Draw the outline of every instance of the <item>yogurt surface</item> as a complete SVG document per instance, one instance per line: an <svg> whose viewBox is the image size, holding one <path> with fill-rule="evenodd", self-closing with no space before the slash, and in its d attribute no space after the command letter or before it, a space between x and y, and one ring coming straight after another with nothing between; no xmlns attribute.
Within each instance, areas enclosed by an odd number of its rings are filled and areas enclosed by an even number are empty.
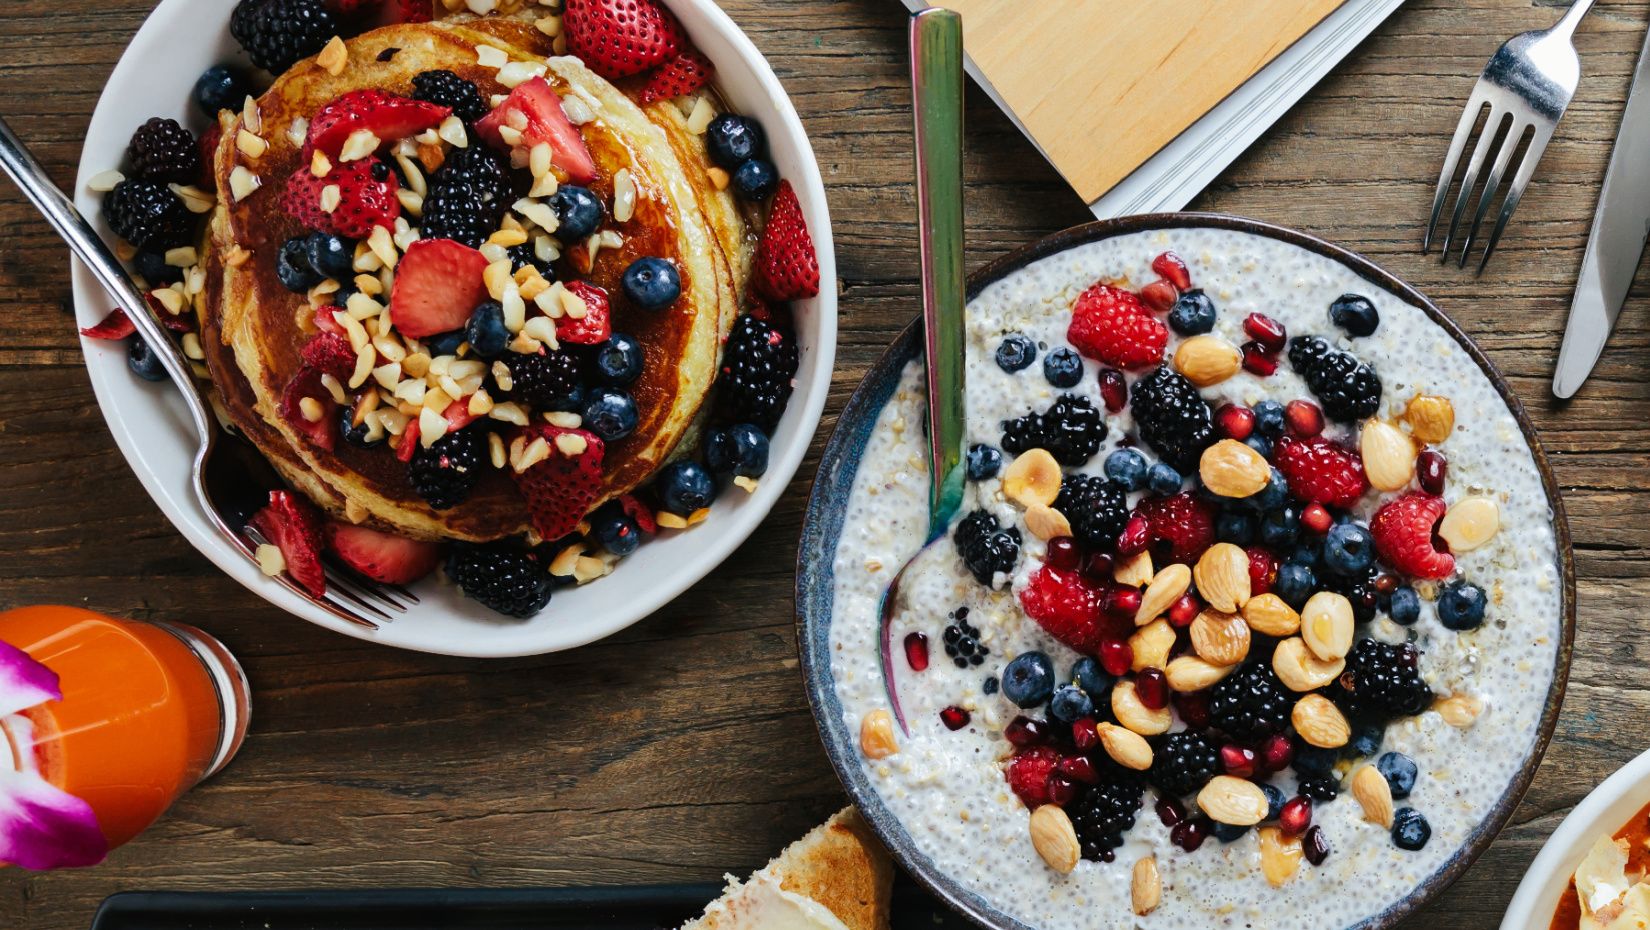
<svg viewBox="0 0 1650 930"><path fill-rule="evenodd" d="M918 674L895 649L894 674L910 733L890 758L860 761L868 780L934 865L1003 913L1035 928L1248 927L1311 930L1352 926L1389 908L1450 861L1503 794L1534 747L1562 633L1562 582L1555 533L1539 470L1513 416L1471 357L1423 312L1326 257L1277 240L1220 228L1137 232L1075 247L1027 266L985 289L968 307L968 442L1001 447L1001 421L1044 409L1063 392L1086 397L1104 411L1092 358L1076 388L1052 388L1038 364L1010 375L993 362L1003 336L1024 333L1044 352L1068 344L1065 335L1077 295L1100 280L1135 289L1154 278L1151 259L1169 249L1179 254L1220 312L1214 332L1235 346L1247 341L1241 322L1253 311L1276 318L1295 335L1317 335L1374 367L1383 384L1380 417L1394 421L1415 393L1442 395L1454 402L1456 428L1437 448L1448 458L1447 502L1483 494L1499 504L1501 529L1486 545L1457 555L1457 574L1484 588L1489 603L1482 626L1462 633L1444 628L1434 611L1436 584L1415 582L1423 600L1420 621L1405 628L1382 613L1356 633L1390 643L1412 639L1422 652L1420 671L1437 696L1469 695L1484 707L1469 727L1450 726L1435 709L1388 725L1380 751L1402 751L1420 766L1411 797L1395 803L1425 812L1433 835L1419 852L1396 848L1386 828L1367 822L1344 782L1356 759L1340 762L1341 796L1313 810L1332 851L1320 867L1303 863L1291 881L1275 889L1262 876L1255 829L1226 844L1211 837L1194 853L1177 848L1152 808L1158 792L1151 788L1113 863L1083 861L1067 876L1045 866L1030 842L1027 810L1003 777L1003 764L1013 752L1001 730L1022 712L986 681L1018 654L1038 649L1052 656L1062 681L1077 657L1020 610L1016 595L1044 557L1044 544L1026 528L1022 510L1003 496L1000 477L969 483L964 512L984 507L1022 535L1022 549L1013 580L996 591L976 583L949 542L933 545L907 579L909 607L894 624L894 642L917 630L929 636L933 662ZM878 601L895 571L922 546L927 521L923 372L913 361L870 432L834 557L834 605L829 638L834 685L849 732L857 734L863 717L889 706L879 666ZM1313 397L1287 360L1266 379L1243 372L1201 392L1211 406ZM957 668L939 646L948 615L964 606L988 653L982 665ZM1352 340L1330 323L1326 307L1343 293L1363 294L1377 305L1382 323L1373 335ZM1130 868L1152 854L1162 878L1162 904L1143 918L1130 910ZM1070 473L1100 474L1106 455L1135 430L1128 407L1106 417L1109 432L1100 451ZM971 722L954 732L941 721L942 708L968 710ZM1353 511L1364 522L1389 494L1370 492ZM1355 440L1354 426L1330 423L1327 436ZM1292 772L1271 778L1290 797L1296 792Z"/></svg>

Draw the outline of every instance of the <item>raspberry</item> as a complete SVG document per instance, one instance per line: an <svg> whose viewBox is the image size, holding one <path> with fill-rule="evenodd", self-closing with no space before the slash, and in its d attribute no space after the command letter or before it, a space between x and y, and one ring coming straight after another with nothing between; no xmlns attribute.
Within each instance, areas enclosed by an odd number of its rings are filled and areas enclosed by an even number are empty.
<svg viewBox="0 0 1650 930"><path fill-rule="evenodd" d="M1070 475L1062 482L1054 507L1069 519L1075 537L1087 545L1099 549L1111 549L1129 517L1126 493L1122 485L1099 476L1089 475Z"/></svg>
<svg viewBox="0 0 1650 930"><path fill-rule="evenodd" d="M1123 843L1122 835L1133 827L1142 802L1144 789L1138 777L1115 768L1097 784L1090 787L1071 805L1070 818L1078 838L1083 858L1093 861L1104 861L1114 855L1111 851Z"/></svg>
<svg viewBox="0 0 1650 930"><path fill-rule="evenodd" d="M1211 724L1235 739L1247 742L1255 742L1283 731L1288 724L1294 700L1278 679L1267 661L1256 660L1224 678L1213 687L1209 707Z"/></svg>
<svg viewBox="0 0 1650 930"><path fill-rule="evenodd" d="M472 123L488 114L490 109L474 84L447 70L431 70L415 75L412 80L414 99L449 107L453 113L466 123Z"/></svg>
<svg viewBox="0 0 1650 930"><path fill-rule="evenodd" d="M977 510L967 515L959 524L953 534L953 541L964 562L978 582L989 587L993 586L996 573L1011 574L1018 558L1020 537L1017 528L1001 529L996 517L983 510Z"/></svg>
<svg viewBox="0 0 1650 930"><path fill-rule="evenodd" d="M1216 440L1209 407L1192 383L1168 366L1163 366L1135 382L1131 390L1132 410L1140 438L1156 452L1162 460L1183 474L1196 473L1201 453Z"/></svg>
<svg viewBox="0 0 1650 930"><path fill-rule="evenodd" d="M1064 393L1043 414L1031 413L1002 423L1003 433L1001 445L1006 451L1017 455L1034 448L1044 448L1061 464L1074 467L1086 463L1098 450L1108 431L1102 416L1087 398Z"/></svg>
<svg viewBox="0 0 1650 930"><path fill-rule="evenodd" d="M1147 522L1153 553L1160 563L1177 562L1192 564L1214 541L1214 506L1187 491L1168 497L1148 497L1138 502L1137 511Z"/></svg>
<svg viewBox="0 0 1650 930"><path fill-rule="evenodd" d="M133 176L161 183L174 182L181 184L193 184L202 172L201 152L192 134L173 120L156 117L149 120L136 130L129 143L128 152Z"/></svg>
<svg viewBox="0 0 1650 930"><path fill-rule="evenodd" d="M1350 422L1373 416L1379 408L1382 389L1381 381L1373 369L1348 353L1333 350L1319 337L1303 336L1290 339L1287 355L1291 364L1302 377L1331 419Z"/></svg>
<svg viewBox="0 0 1650 930"><path fill-rule="evenodd" d="M1137 370L1159 363L1163 357L1168 335L1166 326L1152 315L1143 302L1132 292L1105 284L1096 284L1080 295L1073 309L1073 318L1067 333L1068 340L1083 354L1112 366L1128 370Z"/></svg>
<svg viewBox="0 0 1650 930"><path fill-rule="evenodd" d="M1443 499L1418 492L1410 492L1383 505L1369 522L1379 557L1394 570L1419 578L1430 579L1443 579L1454 571L1455 561L1451 554L1436 547L1434 541L1434 528L1446 511Z"/></svg>
<svg viewBox="0 0 1650 930"><path fill-rule="evenodd" d="M776 426L792 393L799 357L795 340L768 321L747 313L736 321L723 350L720 381L723 402L736 421L752 423L769 432Z"/></svg>
<svg viewBox="0 0 1650 930"><path fill-rule="evenodd" d="M1215 775L1220 773L1221 760L1218 748L1203 735L1187 731L1169 734L1156 748L1147 777L1163 791L1175 796L1187 796L1199 791Z"/></svg>
<svg viewBox="0 0 1650 930"><path fill-rule="evenodd" d="M500 613L517 618L529 617L541 610L551 598L552 582L550 574L532 553L523 551L507 543L496 542L479 545L463 544L456 545L446 566L447 575L467 596Z"/></svg>
<svg viewBox="0 0 1650 930"><path fill-rule="evenodd" d="M1011 788L1027 807L1034 809L1048 802L1047 782L1049 774L1053 772L1060 759L1059 752L1047 746L1034 746L1015 753L1004 770Z"/></svg>
<svg viewBox="0 0 1650 930"><path fill-rule="evenodd" d="M1361 457L1357 452L1345 448L1320 435L1304 439L1288 436L1280 437L1274 445L1274 462L1287 481L1291 494L1303 500L1343 509L1353 506L1368 488Z"/></svg>
<svg viewBox="0 0 1650 930"><path fill-rule="evenodd" d="M1106 640L1123 640L1133 629L1132 615L1118 619L1105 617L1102 608L1102 592L1084 582L1078 572L1061 570L1045 565L1033 572L1019 596L1022 609L1053 637L1076 651L1094 656Z"/></svg>
<svg viewBox="0 0 1650 930"><path fill-rule="evenodd" d="M1330 696L1350 717L1380 720L1419 714L1430 706L1434 693L1421 677L1418 669L1419 651L1413 643L1389 644L1365 637L1356 644L1346 659L1346 669L1331 688Z"/></svg>

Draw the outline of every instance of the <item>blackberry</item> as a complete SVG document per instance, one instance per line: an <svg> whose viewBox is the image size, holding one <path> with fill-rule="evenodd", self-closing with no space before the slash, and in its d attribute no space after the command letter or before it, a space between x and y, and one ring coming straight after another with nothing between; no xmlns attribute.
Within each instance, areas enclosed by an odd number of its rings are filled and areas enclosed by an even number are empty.
<svg viewBox="0 0 1650 930"><path fill-rule="evenodd" d="M488 447L483 429L471 428L444 435L427 448L418 448L409 464L409 478L415 491L435 510L448 509L464 501L485 472Z"/></svg>
<svg viewBox="0 0 1650 930"><path fill-rule="evenodd" d="M976 510L965 517L959 524L953 534L954 544L970 571L979 583L991 587L996 573L1011 574L1019 555L1020 537L1017 528L1001 529L997 518L984 510Z"/></svg>
<svg viewBox="0 0 1650 930"><path fill-rule="evenodd" d="M1213 688L1209 703L1209 714L1212 725L1235 739L1246 742L1255 741L1283 731L1288 724L1293 700L1266 661L1255 661L1217 683Z"/></svg>
<svg viewBox="0 0 1650 930"><path fill-rule="evenodd" d="M1087 398L1064 393L1042 413L1031 413L1002 423L1003 435L1001 445L1007 451L1017 455L1033 448L1044 448L1060 463L1067 466L1078 466L1087 462L1098 450L1107 433L1107 427L1101 414Z"/></svg>
<svg viewBox="0 0 1650 930"><path fill-rule="evenodd" d="M531 242L508 247L506 251L512 263L512 271L518 271L523 267L530 266L536 269L547 282L555 282L558 278L551 263L538 258L533 244Z"/></svg>
<svg viewBox="0 0 1650 930"><path fill-rule="evenodd" d="M540 410L553 410L566 405L579 388L579 363L576 357L564 350L548 350L541 353L529 355L509 352L503 359L509 371L512 384L507 394L510 399L522 401Z"/></svg>
<svg viewBox="0 0 1650 930"><path fill-rule="evenodd" d="M1063 481L1054 506L1069 519L1075 538L1094 548L1110 549L1128 521L1130 513L1124 486L1115 481L1092 475L1070 475Z"/></svg>
<svg viewBox="0 0 1650 930"><path fill-rule="evenodd" d="M1196 473L1202 452L1216 440L1209 407L1193 383L1165 364L1137 381L1131 389L1131 406L1140 437L1162 460L1184 474Z"/></svg>
<svg viewBox="0 0 1650 930"><path fill-rule="evenodd" d="M1348 353L1333 350L1323 339L1312 336L1299 336L1290 340L1287 354L1291 364L1317 398L1326 416L1336 421L1353 422L1373 416L1379 408L1382 390L1381 381L1373 369Z"/></svg>
<svg viewBox="0 0 1650 930"><path fill-rule="evenodd" d="M1299 794L1318 802L1327 802L1335 800L1338 796L1340 788L1339 779L1332 773L1299 778L1297 785Z"/></svg>
<svg viewBox="0 0 1650 930"><path fill-rule="evenodd" d="M431 70L415 75L412 80L414 99L448 107L465 123L472 123L486 116L490 111L486 101L482 97L475 84L448 70Z"/></svg>
<svg viewBox="0 0 1650 930"><path fill-rule="evenodd" d="M178 197L162 184L147 180L130 179L119 182L106 196L103 203L103 212L110 227L119 236L137 247L160 252L189 243L194 234L194 218Z"/></svg>
<svg viewBox="0 0 1650 930"><path fill-rule="evenodd" d="M1369 623L1374 619L1380 599L1380 595L1375 585L1376 570L1372 565L1367 571L1349 576L1330 571L1319 573L1318 583L1320 588L1343 595L1351 604L1355 623Z"/></svg>
<svg viewBox="0 0 1650 930"><path fill-rule="evenodd" d="M466 183L476 188L487 205L496 212L495 225L516 198L517 190L505 165L486 147L472 146L465 149L453 150L431 179L432 188L457 183Z"/></svg>
<svg viewBox="0 0 1650 930"><path fill-rule="evenodd" d="M1356 643L1346 659L1346 669L1331 687L1330 696L1350 716L1357 718L1387 719L1419 714L1432 704L1433 692L1422 679L1418 669L1419 651L1412 643L1388 644L1367 637Z"/></svg>
<svg viewBox="0 0 1650 930"><path fill-rule="evenodd" d="M1111 851L1123 843L1123 834L1133 827L1143 798L1143 786L1137 777L1114 767L1103 775L1102 780L1088 789L1069 807L1068 812L1078 838L1083 858L1093 861L1104 861L1113 855Z"/></svg>
<svg viewBox="0 0 1650 930"><path fill-rule="evenodd" d="M421 235L427 239L451 239L476 249L497 230L502 216L503 202L496 202L478 186L461 180L432 185L423 205Z"/></svg>
<svg viewBox="0 0 1650 930"><path fill-rule="evenodd" d="M534 555L504 541L482 544L457 544L449 557L446 569L448 576L469 597L502 614L524 619L535 614L545 606L551 598L553 582L550 574Z"/></svg>
<svg viewBox="0 0 1650 930"><path fill-rule="evenodd" d="M751 422L769 433L776 426L792 393L792 382L800 362L795 341L768 322L746 314L737 320L726 342L721 365L722 392L723 400L735 422Z"/></svg>
<svg viewBox="0 0 1650 930"><path fill-rule="evenodd" d="M202 172L200 150L193 135L174 120L156 117L149 120L135 131L127 147L132 176L161 183L172 182L192 184Z"/></svg>
<svg viewBox="0 0 1650 930"><path fill-rule="evenodd" d="M942 635L944 650L958 668L981 665L990 651L979 642L980 630L966 621L968 613L967 608L961 608L953 614L954 622L945 628Z"/></svg>
<svg viewBox="0 0 1650 930"><path fill-rule="evenodd" d="M1188 731L1169 734L1156 748L1147 777L1162 790L1173 796L1187 796L1199 791L1221 770L1219 749L1203 735Z"/></svg>
<svg viewBox="0 0 1650 930"><path fill-rule="evenodd" d="M256 66L278 76L298 61L319 52L332 37L340 32L337 22L321 0L241 0L231 17L231 32L245 49Z"/></svg>

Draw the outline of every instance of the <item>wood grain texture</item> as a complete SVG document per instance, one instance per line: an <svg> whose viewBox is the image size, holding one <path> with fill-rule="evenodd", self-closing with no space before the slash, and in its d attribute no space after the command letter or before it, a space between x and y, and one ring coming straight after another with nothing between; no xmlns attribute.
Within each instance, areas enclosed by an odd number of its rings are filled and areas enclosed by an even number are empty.
<svg viewBox="0 0 1650 930"><path fill-rule="evenodd" d="M790 582L812 458L770 519L723 567L660 613L615 637L571 654L491 663L392 652L324 632L274 610L220 574L173 531L124 465L94 404L71 325L65 251L9 185L0 187L0 607L64 600L118 615L178 619L216 632L242 657L255 684L255 715L245 752L226 773L185 798L158 826L94 871L46 875L0 872L0 926L15 930L83 929L103 896L125 888L238 889L326 886L573 884L710 880L751 869L836 809L843 797L819 747L796 670ZM1644 747L1647 683L1650 520L1650 276L1637 283L1596 375L1571 404L1554 402L1546 389L1595 199L1649 10L1645 0L1602 0L1577 37L1586 78L1488 272L1478 279L1417 252L1442 151L1478 69L1503 38L1556 20L1559 0L1412 0L1192 205L1295 226L1359 250L1433 296L1503 368L1537 424L1564 491L1577 547L1580 627L1568 700L1547 760L1512 823L1476 867L1407 927L1492 929L1538 844L1589 788ZM917 265L902 8L893 0L725 0L724 6L772 61L814 138L836 224L842 300L839 363L815 452L864 369L917 310ZM0 5L0 110L64 185L71 181L83 131L109 71L153 0L8 0ZM1086 217L1082 203L979 92L970 92L967 169L971 267Z"/></svg>

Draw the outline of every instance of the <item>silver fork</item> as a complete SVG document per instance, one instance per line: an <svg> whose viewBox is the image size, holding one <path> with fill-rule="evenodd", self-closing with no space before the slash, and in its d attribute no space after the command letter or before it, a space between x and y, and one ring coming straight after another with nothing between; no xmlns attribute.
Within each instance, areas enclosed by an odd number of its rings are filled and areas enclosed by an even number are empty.
<svg viewBox="0 0 1650 930"><path fill-rule="evenodd" d="M184 355L164 328L150 313L147 301L112 252L6 124L0 118L0 164L131 320L179 389L199 441L192 467L192 487L199 503L216 530L254 564L256 547L266 541L246 526L246 519L268 499L268 490L285 487L265 458L244 438L220 429ZM403 588L373 582L329 561L324 567L328 585L327 597L316 598L285 574L270 579L340 619L372 630L418 603L418 598Z"/></svg>
<svg viewBox="0 0 1650 930"><path fill-rule="evenodd" d="M1559 21L1547 30L1527 32L1509 39L1492 57L1479 78L1456 129L1439 180L1422 250L1427 253L1463 150L1482 111L1489 110L1464 173L1440 250L1442 261L1448 261L1452 244L1485 161L1494 158L1459 250L1458 267L1464 267L1482 221L1492 205L1504 175L1526 134L1530 135L1522 159L1504 197L1477 271L1483 270L1577 87L1580 75L1579 60L1571 40L1577 26L1595 0L1576 0Z"/></svg>

